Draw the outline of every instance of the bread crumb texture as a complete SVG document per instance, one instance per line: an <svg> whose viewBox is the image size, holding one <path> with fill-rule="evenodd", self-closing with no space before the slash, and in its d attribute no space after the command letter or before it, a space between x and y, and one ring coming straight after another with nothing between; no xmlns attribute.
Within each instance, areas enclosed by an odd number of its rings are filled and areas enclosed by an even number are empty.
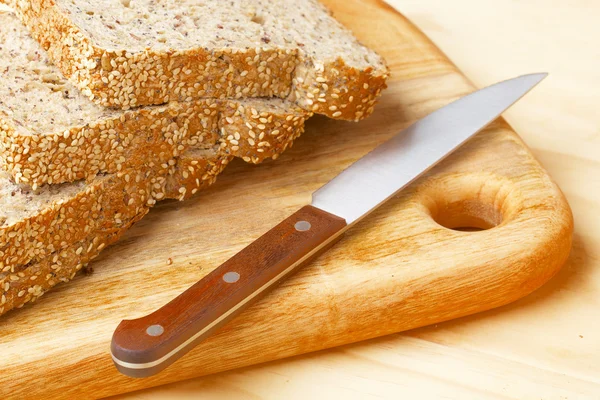
<svg viewBox="0 0 600 400"><path fill-rule="evenodd" d="M158 0L14 0L13 4L19 16L66 76L80 88L86 96L102 106L127 110L135 106L163 104L172 101L187 101L204 97L219 98L274 97L287 98L306 110L343 120L360 120L370 114L377 98L385 87L389 71L383 59L372 50L364 46L316 0Z"/></svg>

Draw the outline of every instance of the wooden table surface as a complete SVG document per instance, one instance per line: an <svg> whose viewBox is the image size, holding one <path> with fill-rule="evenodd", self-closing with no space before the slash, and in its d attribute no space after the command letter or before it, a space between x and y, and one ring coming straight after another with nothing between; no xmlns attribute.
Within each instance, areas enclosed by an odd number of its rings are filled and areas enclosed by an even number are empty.
<svg viewBox="0 0 600 400"><path fill-rule="evenodd" d="M593 0L572 0L568 2L550 2L543 0L389 0L392 4L416 24L480 87L527 72L549 71L551 76L542 85L504 115L564 191L572 207L576 225L572 255L562 271L540 290L513 304L481 314L366 342L124 395L118 399L315 399L340 397L347 399L450 398L581 399L600 398L600 26L597 22L600 3Z"/></svg>

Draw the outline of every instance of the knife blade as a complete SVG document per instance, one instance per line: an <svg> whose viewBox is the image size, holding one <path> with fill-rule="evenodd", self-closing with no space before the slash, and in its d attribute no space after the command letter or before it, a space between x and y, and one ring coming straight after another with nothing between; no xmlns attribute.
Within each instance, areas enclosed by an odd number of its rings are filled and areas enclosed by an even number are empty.
<svg viewBox="0 0 600 400"><path fill-rule="evenodd" d="M166 305L149 315L133 320L122 320L112 336L111 355L116 367L121 373L133 377L146 377L156 374L174 362L265 293L301 265L329 247L345 231L427 171L484 128L545 78L547 74L530 74L504 81L472 93L426 116L361 158L313 194L311 204L303 207L221 265Z"/></svg>

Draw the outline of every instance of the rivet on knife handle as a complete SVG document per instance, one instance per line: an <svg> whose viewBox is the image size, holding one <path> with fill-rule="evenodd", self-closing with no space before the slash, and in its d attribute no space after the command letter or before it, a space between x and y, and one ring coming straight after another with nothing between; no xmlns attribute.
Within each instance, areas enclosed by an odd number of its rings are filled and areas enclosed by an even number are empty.
<svg viewBox="0 0 600 400"><path fill-rule="evenodd" d="M245 248L172 301L153 313L140 319L122 321L114 333L111 346L113 361L120 372L133 377L146 377L159 372L178 359L214 330L241 311L280 280L339 236L346 226L345 220L312 206L305 206Z"/></svg>

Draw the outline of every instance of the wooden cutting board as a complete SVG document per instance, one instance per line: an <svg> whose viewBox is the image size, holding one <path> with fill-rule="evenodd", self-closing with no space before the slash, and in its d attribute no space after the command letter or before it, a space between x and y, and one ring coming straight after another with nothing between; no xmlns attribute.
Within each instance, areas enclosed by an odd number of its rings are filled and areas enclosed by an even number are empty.
<svg viewBox="0 0 600 400"><path fill-rule="evenodd" d="M0 368L0 397L23 398L45 395L50 398L101 397L354 342L483 311L516 300L540 286L558 270L567 257L571 246L572 216L563 195L512 129L501 119L405 191L348 232L337 245L163 373L148 379L133 379L117 374L109 355L110 336L121 319L141 316L161 306L309 200L312 192L357 159L411 122L473 90L473 86L428 39L393 9L376 0L326 0L338 18L387 59L394 75L373 117L357 124L313 118L297 144L277 161L255 167L235 161L210 190L185 203L164 202L92 265L95 271L91 276L82 276L43 297L39 303L0 318L2 361ZM457 231L445 227L493 228L474 232Z"/></svg>

